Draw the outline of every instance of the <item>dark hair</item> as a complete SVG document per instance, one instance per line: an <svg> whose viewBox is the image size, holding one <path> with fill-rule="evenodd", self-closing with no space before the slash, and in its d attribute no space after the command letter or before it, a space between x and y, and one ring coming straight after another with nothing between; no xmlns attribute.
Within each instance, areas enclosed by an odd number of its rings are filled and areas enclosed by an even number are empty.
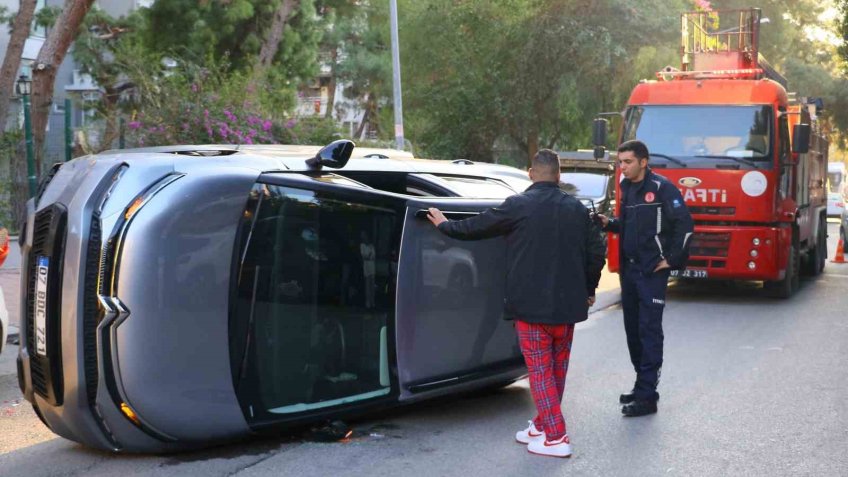
<svg viewBox="0 0 848 477"><path fill-rule="evenodd" d="M627 152L632 152L637 159L649 159L649 151L646 145L642 142L638 140L634 139L635 140L630 140L623 143L617 149L618 153Z"/></svg>
<svg viewBox="0 0 848 477"><path fill-rule="evenodd" d="M541 149L533 156L531 167L538 172L544 175L555 175L560 167L559 156L555 151L548 149Z"/></svg>

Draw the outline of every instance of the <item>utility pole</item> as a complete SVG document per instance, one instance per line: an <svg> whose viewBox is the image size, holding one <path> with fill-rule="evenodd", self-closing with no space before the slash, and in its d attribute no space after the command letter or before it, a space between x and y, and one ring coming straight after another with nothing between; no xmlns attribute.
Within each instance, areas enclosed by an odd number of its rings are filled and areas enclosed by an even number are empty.
<svg viewBox="0 0 848 477"><path fill-rule="evenodd" d="M404 149L404 136L403 125L402 100L400 70L398 25L397 16L397 0L390 0L391 37L393 70L393 102L394 106L395 132L396 147L399 151Z"/></svg>

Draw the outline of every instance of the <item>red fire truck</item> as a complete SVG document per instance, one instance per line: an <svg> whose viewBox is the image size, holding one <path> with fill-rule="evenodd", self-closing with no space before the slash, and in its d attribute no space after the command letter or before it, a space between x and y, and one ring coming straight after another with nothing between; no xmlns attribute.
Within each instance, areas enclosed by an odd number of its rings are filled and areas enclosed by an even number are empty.
<svg viewBox="0 0 848 477"><path fill-rule="evenodd" d="M689 267L678 275L684 278L758 280L775 296L788 297L798 289L800 273L820 274L826 261L826 195L825 184L828 144L815 119L822 106L820 101L799 97L786 91L786 81L759 54L758 47L761 12L758 8L744 10L686 13L682 15L682 68L665 67L654 80L641 82L633 89L624 113L620 141L639 139L647 144L651 153L650 166L679 187L697 225L691 241ZM607 121L599 118L595 123L596 154L603 153ZM618 236L609 236L609 266L615 272L618 268Z"/></svg>

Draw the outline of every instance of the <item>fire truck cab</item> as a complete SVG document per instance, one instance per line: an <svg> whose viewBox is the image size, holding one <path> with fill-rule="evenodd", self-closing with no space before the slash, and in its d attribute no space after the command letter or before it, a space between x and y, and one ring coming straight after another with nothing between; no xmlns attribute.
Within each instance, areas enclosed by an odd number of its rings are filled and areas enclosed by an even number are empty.
<svg viewBox="0 0 848 477"><path fill-rule="evenodd" d="M666 177L679 188L696 223L687 269L676 273L683 278L760 280L771 294L786 298L798 290L800 273L819 274L826 262L826 194L825 185L828 143L815 120L822 107L821 102L786 92L786 80L763 59L758 52L760 9L686 13L682 15L681 68L667 67L657 73L657 80L644 80L634 88L623 114L620 142L638 138L647 144L651 154L649 164L655 172ZM610 269L618 269L618 236L610 235ZM596 151L601 152L605 139L601 133L595 135ZM597 119L596 133L606 120Z"/></svg>

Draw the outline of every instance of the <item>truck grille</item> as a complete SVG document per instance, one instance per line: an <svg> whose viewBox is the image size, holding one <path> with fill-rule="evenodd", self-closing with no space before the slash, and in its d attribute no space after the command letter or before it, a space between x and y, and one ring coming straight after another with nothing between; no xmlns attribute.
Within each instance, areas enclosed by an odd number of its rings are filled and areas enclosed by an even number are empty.
<svg viewBox="0 0 848 477"><path fill-rule="evenodd" d="M51 405L62 405L63 391L61 356L61 298L63 254L65 242L66 211L62 206L55 204L35 214L32 245L28 258L26 308L24 314L27 337L26 345L30 358L31 379L34 391L47 400ZM45 322L47 338L45 357L37 353L34 308L36 291L37 265L37 257L49 257L50 263L47 279L46 313Z"/></svg>
<svg viewBox="0 0 848 477"><path fill-rule="evenodd" d="M719 233L697 232L692 237L690 248L690 256L695 257L709 257L726 258L728 255L731 233Z"/></svg>

